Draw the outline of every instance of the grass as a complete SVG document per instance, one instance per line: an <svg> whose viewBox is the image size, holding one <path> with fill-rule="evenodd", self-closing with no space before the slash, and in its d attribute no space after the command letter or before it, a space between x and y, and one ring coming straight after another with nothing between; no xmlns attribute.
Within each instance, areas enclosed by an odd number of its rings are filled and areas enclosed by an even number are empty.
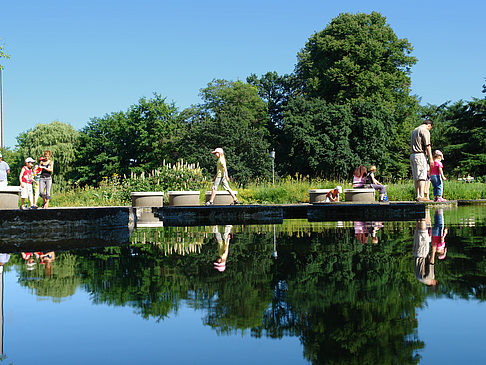
<svg viewBox="0 0 486 365"><path fill-rule="evenodd" d="M344 189L352 187L351 183L342 181L331 181L319 179L312 180L306 177L297 176L280 179L274 183L260 182L242 186L235 183L230 183L231 188L238 191L238 199L245 204L292 204L309 202L308 189L320 189L333 188L338 185L342 186ZM118 206L129 205L129 203L120 199L119 186L106 185L102 187L64 188L61 192L54 183L53 187L52 200L50 206L54 207L83 206ZM486 199L486 183L474 183L468 184L456 181L444 181L444 198L450 200L465 200ZM413 201L415 197L413 181L402 181L400 182L387 184L387 194L390 201ZM210 186L206 183L199 188L193 189L202 191L201 198L203 202L205 191L210 190ZM432 197L432 187L430 193Z"/></svg>

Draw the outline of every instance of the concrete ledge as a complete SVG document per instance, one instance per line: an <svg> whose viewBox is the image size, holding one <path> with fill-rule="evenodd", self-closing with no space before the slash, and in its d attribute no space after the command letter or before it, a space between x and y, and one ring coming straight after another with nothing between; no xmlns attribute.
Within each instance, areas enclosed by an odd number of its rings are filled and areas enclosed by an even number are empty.
<svg viewBox="0 0 486 365"><path fill-rule="evenodd" d="M344 189L345 199L346 202L374 202L375 200L375 190L372 188L357 188L353 189Z"/></svg>
<svg viewBox="0 0 486 365"><path fill-rule="evenodd" d="M131 192L132 207L163 207L163 198L164 192Z"/></svg>
<svg viewBox="0 0 486 365"><path fill-rule="evenodd" d="M20 186L6 186L8 187L4 187L0 188L0 209L15 209L19 208L19 200Z"/></svg>
<svg viewBox="0 0 486 365"><path fill-rule="evenodd" d="M308 221L352 221L356 220L363 221L413 221L425 218L425 205L421 203L412 203L408 202L384 204L378 203L367 203L363 202L353 203L324 204L319 204L309 205L308 212Z"/></svg>
<svg viewBox="0 0 486 365"><path fill-rule="evenodd" d="M221 191L220 189L220 191L216 191L215 200L214 198L213 204L216 205L230 205L233 203L233 199L229 193L225 190ZM209 202L212 192L213 191L206 191L205 194L205 202ZM238 194L237 191L231 191L236 195Z"/></svg>
<svg viewBox="0 0 486 365"><path fill-rule="evenodd" d="M308 190L309 196L309 202L312 203L320 203L325 202L326 196L328 192L332 190L333 189L310 189L312 190Z"/></svg>
<svg viewBox="0 0 486 365"><path fill-rule="evenodd" d="M200 191L169 191L167 194L169 198L169 206L200 206Z"/></svg>
<svg viewBox="0 0 486 365"><path fill-rule="evenodd" d="M117 245L129 242L129 237L135 223L134 209L130 207L98 207L94 208L78 207L56 208L30 210L0 210L0 242L3 252L17 252L35 250L45 250L50 249L54 250L111 245Z"/></svg>

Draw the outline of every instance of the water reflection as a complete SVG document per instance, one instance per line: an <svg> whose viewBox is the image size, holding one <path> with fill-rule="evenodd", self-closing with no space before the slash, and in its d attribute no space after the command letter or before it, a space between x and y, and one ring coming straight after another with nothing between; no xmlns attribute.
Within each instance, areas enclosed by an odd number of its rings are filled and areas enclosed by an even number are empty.
<svg viewBox="0 0 486 365"><path fill-rule="evenodd" d="M283 225L251 226L165 227L139 229L132 235L130 244L89 250L21 253L11 254L5 264L6 270L18 270L18 284L36 296L60 303L80 290L88 293L92 304L131 308L141 318L160 323L175 316L185 306L203 311L202 320L197 323L182 322L177 324L188 331L199 325L211 328L218 335L232 336L236 334L264 340L296 336L302 344L302 358L313 363L351 364L356 363L418 363L426 345L417 333L419 321L418 311L435 298L465 298L484 302L486 279L486 249L484 215L475 215L474 226L463 224L471 221L468 211L435 209L428 212L426 219L415 222L355 222L311 223L307 221L285 221ZM61 323L70 324L70 318L59 318ZM96 331L92 331L94 339L102 345L103 339L96 339ZM63 333L54 327L52 333Z"/></svg>
<svg viewBox="0 0 486 365"><path fill-rule="evenodd" d="M226 267L226 262L228 257L229 249L229 245L231 237L231 231L233 227L232 225L225 225L223 234L220 233L216 224L213 228L213 232L217 243L218 251L219 256L214 263L214 267L217 271L221 272L225 271Z"/></svg>

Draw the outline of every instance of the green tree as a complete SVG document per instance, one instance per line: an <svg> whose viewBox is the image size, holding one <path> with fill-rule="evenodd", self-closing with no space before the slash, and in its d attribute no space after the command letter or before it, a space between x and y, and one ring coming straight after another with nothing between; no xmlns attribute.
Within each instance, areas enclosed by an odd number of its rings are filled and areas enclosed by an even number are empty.
<svg viewBox="0 0 486 365"><path fill-rule="evenodd" d="M77 159L76 142L79 132L74 129L72 125L56 121L46 124L38 124L32 129L20 134L17 138L17 142L21 152L21 161L17 161L22 165L27 156L36 159L44 154L44 150L50 150L52 155L52 160L55 162L54 167L54 174L55 178L63 179L67 179L74 168L74 163Z"/></svg>
<svg viewBox="0 0 486 365"><path fill-rule="evenodd" d="M447 160L453 162L456 172L469 173L474 176L486 176L486 99L476 99L466 103L461 101L451 106L451 126L447 132L450 144L444 148L445 152L450 156Z"/></svg>
<svg viewBox="0 0 486 365"><path fill-rule="evenodd" d="M212 174L215 167L215 159L210 153L215 147L222 147L225 151L230 176L243 183L251 179L268 177L271 170L271 162L268 156L269 148L269 143L267 142L268 132L266 128L267 120L267 111L265 103L259 96L256 87L240 81L215 80L200 92L204 103L183 112L187 126L187 131L182 139L178 148L185 159L189 162L198 162L202 168Z"/></svg>
<svg viewBox="0 0 486 365"><path fill-rule="evenodd" d="M130 171L141 172L151 171L162 165L163 160L171 158L171 147L183 128L177 116L177 110L174 105L168 105L160 95L155 94L152 99L141 98L137 104L131 106L127 112L115 112L100 118L93 118L82 131L78 140L79 162L75 177L81 184L92 184L100 182L103 177L109 177L115 174L128 176Z"/></svg>
<svg viewBox="0 0 486 365"><path fill-rule="evenodd" d="M2 58L9 59L10 57L9 55L4 52L4 49L2 45L0 43L0 59ZM3 69L4 67L0 62L0 69Z"/></svg>
<svg viewBox="0 0 486 365"><path fill-rule="evenodd" d="M341 132L339 138L348 138L348 142L340 141L352 147L344 152L345 160L336 159L333 163L346 167L348 177L356 166L349 166L349 162L368 164L372 163L380 167L385 176L397 178L404 177L408 171L409 140L418 105L417 100L410 95L410 68L417 60L408 54L413 50L408 41L397 37L390 26L386 24L386 18L374 12L370 14L342 14L332 20L324 30L316 33L311 37L302 51L298 55L298 61L295 70L298 85L305 99L321 99L329 105L342 106L344 110L350 110L350 115L344 116L348 121L350 132ZM315 133L326 134L331 130L318 125L308 129L309 134ZM314 169L309 173L329 175L336 174L326 166L323 170ZM315 145L313 149L324 150L328 147ZM309 125L320 122L315 118L306 116L312 120ZM290 106L287 111L289 117L294 112ZM327 139L320 135L315 137L318 141ZM335 141L334 136L327 136L328 140ZM300 164L295 164L293 169L298 169ZM296 141L287 140L291 145ZM289 160L290 167L294 161Z"/></svg>
<svg viewBox="0 0 486 365"><path fill-rule="evenodd" d="M304 48L298 55L298 62L296 66L296 74L304 91L311 96L322 98L329 102L336 102L341 103L351 99L378 97L384 100L396 101L408 96L410 84L410 68L416 63L416 59L408 55L413 50L407 39L399 39L390 26L386 24L386 18L375 11L370 14L359 13L355 15L347 13L340 14L337 18L333 19L323 31L315 33L309 40Z"/></svg>

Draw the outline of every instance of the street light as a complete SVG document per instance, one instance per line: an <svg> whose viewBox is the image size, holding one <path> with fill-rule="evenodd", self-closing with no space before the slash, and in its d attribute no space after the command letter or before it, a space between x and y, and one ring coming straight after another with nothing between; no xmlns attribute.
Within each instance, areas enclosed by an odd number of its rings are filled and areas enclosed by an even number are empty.
<svg viewBox="0 0 486 365"><path fill-rule="evenodd" d="M275 171L274 167L275 157L275 151L273 148L271 152L270 151L270 156L272 159L272 182L274 185L275 179Z"/></svg>

